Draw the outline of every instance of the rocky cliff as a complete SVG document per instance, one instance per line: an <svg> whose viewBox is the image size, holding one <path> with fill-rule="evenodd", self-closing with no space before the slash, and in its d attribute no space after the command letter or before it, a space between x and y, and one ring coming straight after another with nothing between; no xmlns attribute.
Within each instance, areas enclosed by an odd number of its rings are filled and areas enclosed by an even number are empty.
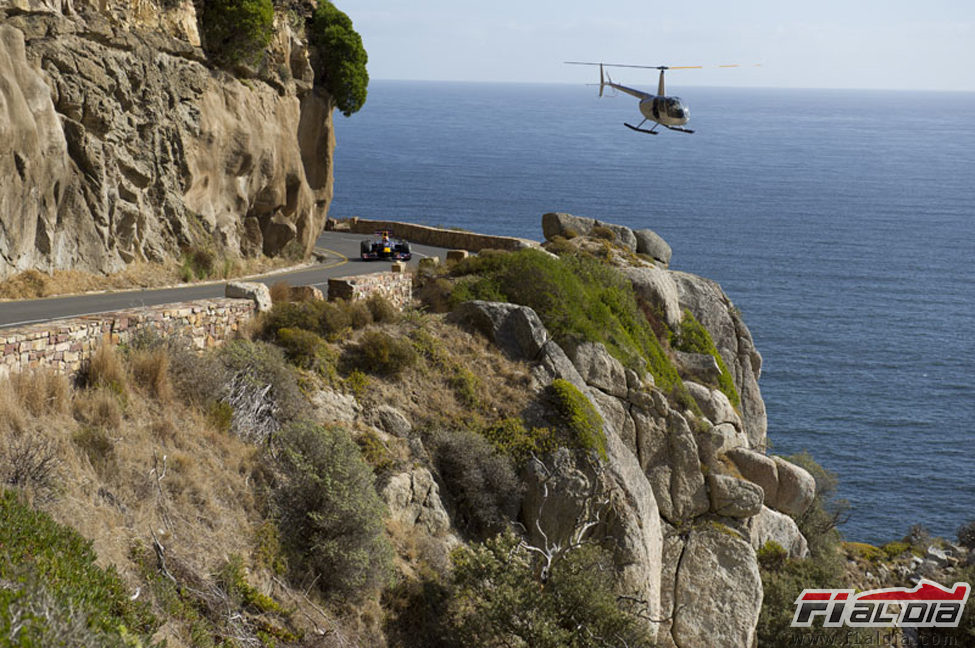
<svg viewBox="0 0 975 648"><path fill-rule="evenodd" d="M163 261L190 247L213 249L226 256L291 253L299 256L308 253L323 226L332 193L332 99L315 84L303 28L309 5L301 1L276 12L273 37L260 64L227 72L212 65L201 45L197 6L189 0L0 0L0 249L0 279L27 269L79 269L99 273L113 272L136 260Z"/></svg>

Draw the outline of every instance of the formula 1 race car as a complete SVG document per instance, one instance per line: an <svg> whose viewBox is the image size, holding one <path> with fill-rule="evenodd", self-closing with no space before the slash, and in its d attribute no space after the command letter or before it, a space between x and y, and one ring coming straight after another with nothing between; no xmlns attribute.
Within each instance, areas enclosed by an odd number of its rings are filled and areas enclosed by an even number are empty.
<svg viewBox="0 0 975 648"><path fill-rule="evenodd" d="M412 257L409 242L392 238L391 230L379 230L375 232L375 238L363 240L360 244L360 255L362 260L378 260L409 261Z"/></svg>

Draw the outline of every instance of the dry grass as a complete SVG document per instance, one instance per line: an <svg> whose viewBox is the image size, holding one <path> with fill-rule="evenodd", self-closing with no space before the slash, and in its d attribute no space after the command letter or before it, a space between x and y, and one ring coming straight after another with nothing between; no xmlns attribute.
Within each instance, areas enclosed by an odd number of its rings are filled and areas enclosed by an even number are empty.
<svg viewBox="0 0 975 648"><path fill-rule="evenodd" d="M456 428L459 422L475 427L507 418L520 416L532 397L532 380L527 364L509 360L501 354L482 336L472 335L444 321L442 316L425 316L420 323L405 321L381 327L390 335L413 339L420 360L394 378L372 378L360 398L366 411L386 403L403 411L416 427L430 429L448 425ZM476 387L474 393L459 388L459 376L467 376ZM434 354L429 353L429 341L433 342Z"/></svg>
<svg viewBox="0 0 975 648"><path fill-rule="evenodd" d="M169 371L170 366L169 353L165 347L158 347L153 349L134 351L129 359L129 363L134 381L143 392L163 404L171 402L173 395L173 387Z"/></svg>
<svg viewBox="0 0 975 648"><path fill-rule="evenodd" d="M94 291L162 287L183 283L180 262L175 259L164 263L137 262L130 264L122 271L108 275L95 274L77 270L56 270L51 273L43 273L36 270L28 270L0 282L0 300L29 299ZM260 257L229 259L217 264L213 278L227 279L263 273L296 264L292 259Z"/></svg>
<svg viewBox="0 0 975 648"><path fill-rule="evenodd" d="M86 389L75 393L72 402L72 413L75 420L82 425L103 430L118 431L122 422L122 410L118 394L110 389L105 387Z"/></svg>
<svg viewBox="0 0 975 648"><path fill-rule="evenodd" d="M39 369L13 375L9 381L15 396L26 411L34 417L39 417L48 414L62 414L68 411L70 400L70 386L65 376L49 369Z"/></svg>
<svg viewBox="0 0 975 648"><path fill-rule="evenodd" d="M93 387L100 386L107 387L121 394L125 392L127 383L126 372L116 351L115 347L105 341L103 341L85 365L83 369L84 378L83 382L87 385Z"/></svg>
<svg viewBox="0 0 975 648"><path fill-rule="evenodd" d="M269 290L271 299L273 304L285 303L290 301L291 288L288 282L283 280L274 283Z"/></svg>

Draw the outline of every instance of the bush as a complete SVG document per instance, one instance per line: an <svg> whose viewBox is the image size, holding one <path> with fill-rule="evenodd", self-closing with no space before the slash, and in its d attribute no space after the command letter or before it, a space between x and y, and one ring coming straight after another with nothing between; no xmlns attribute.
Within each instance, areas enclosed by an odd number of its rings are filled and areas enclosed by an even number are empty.
<svg viewBox="0 0 975 648"><path fill-rule="evenodd" d="M206 49L208 56L218 64L224 66L231 66L240 63L254 64L260 60L272 36L274 15L272 0L205 0L200 20Z"/></svg>
<svg viewBox="0 0 975 648"><path fill-rule="evenodd" d="M336 359L336 355L322 338L315 333L301 329L282 328L277 331L277 342L284 349L287 359L300 368L313 370L327 376L333 372Z"/></svg>
<svg viewBox="0 0 975 648"><path fill-rule="evenodd" d="M17 488L37 502L43 502L53 500L59 487L58 470L61 463L57 444L52 440L39 434L29 433L18 433L4 439L0 447L0 486Z"/></svg>
<svg viewBox="0 0 975 648"><path fill-rule="evenodd" d="M297 571L315 582L323 594L357 598L368 596L372 591L386 583L391 569L391 550L385 538L383 518L386 510L375 489L373 472L346 430L300 422L284 427L276 438L278 480L273 492L283 544L293 557L290 562Z"/></svg>
<svg viewBox="0 0 975 648"><path fill-rule="evenodd" d="M508 418L497 422L481 430L481 434L493 444L496 450L512 458L517 464L521 464L533 455L541 455L555 450L557 445L554 433L548 428L538 428L526 429L522 421L516 418Z"/></svg>
<svg viewBox="0 0 975 648"><path fill-rule="evenodd" d="M679 333L675 336L674 347L681 351L711 355L716 361L720 371L717 387L724 393L735 408L739 408L741 404L740 398L731 375L715 345L711 336L705 327L699 323L690 310L684 309Z"/></svg>
<svg viewBox="0 0 975 648"><path fill-rule="evenodd" d="M881 547L889 560L893 560L897 558L910 550L910 547L907 543L898 541L893 541L885 544Z"/></svg>
<svg viewBox="0 0 975 648"><path fill-rule="evenodd" d="M547 389L547 397L557 416L557 429L563 433L560 439L566 447L596 453L601 459L606 460L606 441L602 418L585 395L569 382L562 379L555 379Z"/></svg>
<svg viewBox="0 0 975 648"><path fill-rule="evenodd" d="M84 452L95 471L102 476L109 476L114 473L117 465L117 459L113 442L103 429L85 426L78 431L72 436L72 441Z"/></svg>
<svg viewBox="0 0 975 648"><path fill-rule="evenodd" d="M412 344L406 339L394 337L384 332L376 330L372 330L365 333L358 344L351 352L349 356L353 367L371 373L383 376L394 376L416 363L417 356Z"/></svg>
<svg viewBox="0 0 975 648"><path fill-rule="evenodd" d="M48 414L61 414L67 410L70 399L70 386L65 376L52 370L36 369L16 374L10 377L10 383L19 401L31 415L38 417Z"/></svg>
<svg viewBox="0 0 975 648"><path fill-rule="evenodd" d="M0 546L4 550L0 564L0 626L0 637L16 646L76 645L81 646L115 646L132 645L133 640L147 644L159 624L147 605L139 600L133 601L114 568L99 569L90 542L70 528L57 524L48 516L21 503L13 492L4 492L0 497ZM23 624L19 629L14 627L14 619L19 617Z"/></svg>
<svg viewBox="0 0 975 648"><path fill-rule="evenodd" d="M278 304L290 302L291 289L288 282L283 280L274 283L269 289L269 293L273 304Z"/></svg>
<svg viewBox="0 0 975 648"><path fill-rule="evenodd" d="M514 518L517 514L522 488L510 458L497 452L491 442L475 432L465 430L433 432L426 440L439 475L445 487L441 490L454 510L451 518L457 528L475 537L486 538L503 530L509 520Z"/></svg>
<svg viewBox="0 0 975 648"><path fill-rule="evenodd" d="M960 526L957 532L957 536L959 544L971 550L975 550L975 520L972 520Z"/></svg>
<svg viewBox="0 0 975 648"><path fill-rule="evenodd" d="M263 443L283 425L296 419L304 410L305 400L298 387L294 371L289 367L281 350L267 343L236 340L221 347L217 353L217 357L224 367L227 378L226 384L218 386L221 400L231 405L234 411L232 430L235 434L245 440L256 443Z"/></svg>
<svg viewBox="0 0 975 648"><path fill-rule="evenodd" d="M366 99L369 78L366 66L368 57L359 34L355 31L351 19L327 0L321 0L312 18L309 33L309 38L312 44L319 49L319 79L332 97L340 111L347 117L361 109Z"/></svg>
<svg viewBox="0 0 975 648"><path fill-rule="evenodd" d="M74 419L83 424L104 430L117 430L121 424L122 414L118 395L103 387L96 389L84 390L75 394L72 407Z"/></svg>
<svg viewBox="0 0 975 648"><path fill-rule="evenodd" d="M126 394L126 376L124 368L113 346L107 343L101 343L95 352L83 365L78 376L79 383L86 387L105 387L120 396Z"/></svg>
<svg viewBox="0 0 975 648"><path fill-rule="evenodd" d="M483 543L460 549L453 555L454 581L447 604L448 622L454 645L494 647L519 645L537 648L592 648L606 646L648 647L653 645L645 624L638 615L648 610L623 610L614 589L612 564L608 554L595 544L586 544L566 553L563 559L553 564L549 577L544 583L539 580L536 559L512 534L505 534Z"/></svg>
<svg viewBox="0 0 975 648"><path fill-rule="evenodd" d="M816 494L812 504L802 515L794 518L803 536L807 539L811 556L816 556L834 553L840 541L840 536L837 527L844 519L850 507L849 501L835 497L838 481L836 475L819 465L806 450L786 458L791 462L807 470L814 477L816 485Z"/></svg>
<svg viewBox="0 0 975 648"><path fill-rule="evenodd" d="M399 319L400 313L392 303L387 299L377 294L373 294L365 303L371 314L374 322L381 323L385 323L394 322Z"/></svg>

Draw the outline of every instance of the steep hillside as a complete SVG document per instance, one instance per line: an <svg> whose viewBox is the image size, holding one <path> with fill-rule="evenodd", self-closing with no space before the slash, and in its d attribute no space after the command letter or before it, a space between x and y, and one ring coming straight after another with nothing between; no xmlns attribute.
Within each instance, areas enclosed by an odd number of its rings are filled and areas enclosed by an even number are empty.
<svg viewBox="0 0 975 648"><path fill-rule="evenodd" d="M332 98L316 79L306 33L314 2L279 3L273 14L271 28L254 43L207 43L202 18L203 8L227 5L186 0L136 0L108 3L89 0L0 0L0 134L0 280L25 270L77 269L98 273L117 272L133 261L165 262L195 248L226 257L287 254L300 257L308 253L325 220L332 193ZM228 57L224 50L232 45L244 51Z"/></svg>

